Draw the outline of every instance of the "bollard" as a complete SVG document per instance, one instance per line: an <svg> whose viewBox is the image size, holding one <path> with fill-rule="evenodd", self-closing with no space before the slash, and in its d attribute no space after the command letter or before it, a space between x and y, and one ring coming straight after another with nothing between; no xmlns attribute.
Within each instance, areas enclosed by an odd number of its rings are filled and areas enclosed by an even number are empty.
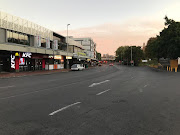
<svg viewBox="0 0 180 135"><path fill-rule="evenodd" d="M171 66L171 73L173 69Z"/></svg>
<svg viewBox="0 0 180 135"><path fill-rule="evenodd" d="M175 69L175 72L177 72L177 66Z"/></svg>
<svg viewBox="0 0 180 135"><path fill-rule="evenodd" d="M167 72L169 68L167 65Z"/></svg>
<svg viewBox="0 0 180 135"><path fill-rule="evenodd" d="M171 67L169 67L169 71L171 71Z"/></svg>

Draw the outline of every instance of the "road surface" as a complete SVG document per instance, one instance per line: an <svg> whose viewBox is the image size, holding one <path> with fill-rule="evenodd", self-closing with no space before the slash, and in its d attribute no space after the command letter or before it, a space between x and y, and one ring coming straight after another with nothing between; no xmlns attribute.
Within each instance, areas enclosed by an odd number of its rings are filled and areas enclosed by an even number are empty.
<svg viewBox="0 0 180 135"><path fill-rule="evenodd" d="M77 71L65 73L58 73L46 75L30 76L14 78L0 79L0 135L180 135L180 73L162 72L156 71L146 67L131 67L116 65L112 66L104 65L101 67L97 67L82 71Z"/></svg>

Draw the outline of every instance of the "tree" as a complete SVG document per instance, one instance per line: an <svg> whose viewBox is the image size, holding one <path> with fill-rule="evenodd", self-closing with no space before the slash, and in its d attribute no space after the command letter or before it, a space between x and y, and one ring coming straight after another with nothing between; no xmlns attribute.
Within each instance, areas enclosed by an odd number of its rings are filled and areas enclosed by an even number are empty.
<svg viewBox="0 0 180 135"><path fill-rule="evenodd" d="M165 26L167 26L167 27L163 29L160 33L160 35L155 38L150 38L148 41L145 52L147 57L150 58L158 58L158 59L162 57L167 58L173 59L177 59L180 55L180 22L175 22L174 20L170 19L166 16L165 17Z"/></svg>
<svg viewBox="0 0 180 135"><path fill-rule="evenodd" d="M148 40L147 45L145 49L145 56L152 59L154 58L158 58L159 56L159 50L158 37L152 37Z"/></svg>
<svg viewBox="0 0 180 135"><path fill-rule="evenodd" d="M122 46L120 47L115 51L116 55L116 61L119 62L117 61L122 61L124 57L125 52L128 48L128 46Z"/></svg>
<svg viewBox="0 0 180 135"><path fill-rule="evenodd" d="M131 59L131 47L129 46L123 46L119 47L116 51L116 55L117 61L122 59L124 62L125 63L129 62L127 63L129 63ZM132 57L134 61L135 65L138 65L140 61L140 60L144 58L142 49L141 48L141 47L132 46Z"/></svg>
<svg viewBox="0 0 180 135"><path fill-rule="evenodd" d="M101 53L98 53L96 50L96 58L99 60L101 60Z"/></svg>

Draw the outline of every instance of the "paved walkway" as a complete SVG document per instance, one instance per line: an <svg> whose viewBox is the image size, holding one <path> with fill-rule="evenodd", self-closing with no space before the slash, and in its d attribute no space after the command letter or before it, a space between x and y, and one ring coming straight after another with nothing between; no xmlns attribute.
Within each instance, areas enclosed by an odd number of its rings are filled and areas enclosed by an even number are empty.
<svg viewBox="0 0 180 135"><path fill-rule="evenodd" d="M10 73L0 73L0 78L4 78L17 77L23 76L34 75L49 74L59 72L68 72L71 70L67 69L60 69L58 70L53 70L49 71L45 70L41 71L36 71L22 72L14 73L16 72Z"/></svg>

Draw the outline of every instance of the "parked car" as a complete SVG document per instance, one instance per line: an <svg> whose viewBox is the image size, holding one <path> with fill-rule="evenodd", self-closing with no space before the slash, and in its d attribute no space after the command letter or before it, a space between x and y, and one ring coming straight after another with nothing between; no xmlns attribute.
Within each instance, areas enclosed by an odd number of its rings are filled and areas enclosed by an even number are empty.
<svg viewBox="0 0 180 135"><path fill-rule="evenodd" d="M76 71L85 69L86 68L82 65L84 64L74 64L71 66L71 70L72 70Z"/></svg>
<svg viewBox="0 0 180 135"><path fill-rule="evenodd" d="M115 64L111 63L110 62L109 66L113 66Z"/></svg>

